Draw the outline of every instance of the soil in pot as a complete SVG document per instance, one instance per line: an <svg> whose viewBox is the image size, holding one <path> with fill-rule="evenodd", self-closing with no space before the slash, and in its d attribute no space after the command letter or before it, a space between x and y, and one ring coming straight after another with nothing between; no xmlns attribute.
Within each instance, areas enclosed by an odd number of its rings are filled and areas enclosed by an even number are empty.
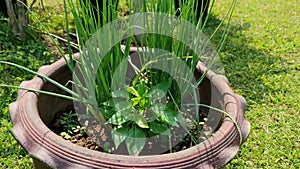
<svg viewBox="0 0 300 169"><path fill-rule="evenodd" d="M126 147L124 143L119 146L117 151L114 150L110 136L101 125L95 121L87 127L83 127L80 123L77 116L76 112L73 107L74 106L69 106L64 110L57 112L52 122L48 126L53 132L74 144L93 150L108 153L118 154L118 152L127 152ZM184 137L179 143L172 147L171 152L170 150L166 151L162 154L181 151L191 147L197 144L197 142L193 141L192 138L199 138L198 143L203 141L212 135L214 131L209 127L204 124L207 118L203 116L200 121L201 135L198 134L196 127L194 127L190 130L189 134ZM140 154L141 155L153 155L158 154L153 150L162 147L153 147L153 145L159 145L163 147L168 146L164 143L158 144L158 140L152 139L148 141ZM97 132L101 137L94 138L90 137ZM170 140L174 142L176 140Z"/></svg>

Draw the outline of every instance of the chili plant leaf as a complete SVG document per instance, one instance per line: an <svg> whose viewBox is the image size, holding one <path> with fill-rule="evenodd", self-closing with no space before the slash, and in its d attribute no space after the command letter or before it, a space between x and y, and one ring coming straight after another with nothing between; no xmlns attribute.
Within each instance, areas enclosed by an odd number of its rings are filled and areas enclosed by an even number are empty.
<svg viewBox="0 0 300 169"><path fill-rule="evenodd" d="M140 97L139 93L137 92L139 91L135 91L137 90L133 87L128 87L126 88L127 92L128 92L133 95L137 97Z"/></svg>
<svg viewBox="0 0 300 169"><path fill-rule="evenodd" d="M132 106L134 106L138 105L141 99L141 97L136 97L131 99Z"/></svg>
<svg viewBox="0 0 300 169"><path fill-rule="evenodd" d="M113 129L111 132L112 138L114 142L115 146L115 148L118 148L121 143L127 138L128 134L128 127L124 126L126 127L124 127L117 129Z"/></svg>
<svg viewBox="0 0 300 169"><path fill-rule="evenodd" d="M141 96L145 96L148 92L148 90L146 84L144 82L140 82L136 87L139 95Z"/></svg>
<svg viewBox="0 0 300 169"><path fill-rule="evenodd" d="M136 119L135 122L139 127L144 128L149 128L149 127L146 120L145 119L142 115L138 115L137 117L136 115Z"/></svg>
<svg viewBox="0 0 300 169"><path fill-rule="evenodd" d="M151 104L148 98L144 97L140 99L142 100L139 101L139 107L140 105L141 109L145 109L149 107L150 107Z"/></svg>
<svg viewBox="0 0 300 169"><path fill-rule="evenodd" d="M130 102L126 101L119 101L121 102L117 102L115 103L115 107L118 111L129 110L132 108L132 104Z"/></svg>
<svg viewBox="0 0 300 169"><path fill-rule="evenodd" d="M154 114L158 116L158 117L162 115L166 108L166 105L165 105L161 103L156 103L158 104L155 104L149 108L154 112Z"/></svg>
<svg viewBox="0 0 300 169"><path fill-rule="evenodd" d="M126 139L125 143L129 153L129 155L133 155L136 156L141 152L144 147L146 143L146 135L144 131L140 128L136 126L132 126L134 127L130 129L128 133L128 137Z"/></svg>
<svg viewBox="0 0 300 169"><path fill-rule="evenodd" d="M159 100L163 98L163 96L164 98L166 94L171 85L172 81L164 81L162 82L151 88L151 89L149 97L154 100Z"/></svg>
<svg viewBox="0 0 300 169"><path fill-rule="evenodd" d="M165 110L162 114L161 119L162 117L162 120L166 122L172 126L174 126L179 127L176 121L176 118L178 114L178 112L173 111L169 110Z"/></svg>
<svg viewBox="0 0 300 169"><path fill-rule="evenodd" d="M163 134L167 132L168 132L168 127L167 125L156 120L152 122L150 122L149 127L150 127L150 131L156 134Z"/></svg>
<svg viewBox="0 0 300 169"><path fill-rule="evenodd" d="M127 92L123 90L117 90L112 92L112 97L117 98L128 98L129 96L128 97L128 92Z"/></svg>
<svg viewBox="0 0 300 169"><path fill-rule="evenodd" d="M113 115L112 116L108 121L107 119L107 123L116 125L120 125L126 122L127 121L126 118L124 118L120 112L118 112Z"/></svg>
<svg viewBox="0 0 300 169"><path fill-rule="evenodd" d="M109 100L104 102L102 102L100 106L111 107L115 106L114 105L114 103L112 99Z"/></svg>

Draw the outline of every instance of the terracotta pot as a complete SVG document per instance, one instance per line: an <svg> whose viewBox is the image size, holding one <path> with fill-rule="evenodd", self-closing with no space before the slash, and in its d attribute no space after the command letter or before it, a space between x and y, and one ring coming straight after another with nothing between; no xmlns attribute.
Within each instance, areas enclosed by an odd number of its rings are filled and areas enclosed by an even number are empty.
<svg viewBox="0 0 300 169"><path fill-rule="evenodd" d="M13 125L12 132L14 136L33 158L34 164L37 169L51 168L72 169L95 168L219 168L229 162L236 154L241 144L248 136L250 128L250 124L244 117L244 111L246 103L243 97L234 94L229 86L226 78L209 71L200 86L200 99L203 103L210 104L215 107L221 108L230 114L238 124L242 133L242 140L240 140L239 133L235 125L228 117L224 118L220 121L219 127L212 136L205 141L188 149L174 153L158 155L144 156L138 156L136 157L103 153L78 146L64 139L50 130L47 126L53 119L56 112L63 109L72 104L71 101L66 100L55 97L22 90L19 90L17 101L11 104L9 109ZM62 84L66 84L72 77L63 59L50 65L41 67L39 72L54 79ZM58 88L36 76L32 80L23 82L20 86L56 92L61 92ZM198 76L206 69L200 62L197 66L196 76ZM215 102L212 98L216 98Z"/></svg>

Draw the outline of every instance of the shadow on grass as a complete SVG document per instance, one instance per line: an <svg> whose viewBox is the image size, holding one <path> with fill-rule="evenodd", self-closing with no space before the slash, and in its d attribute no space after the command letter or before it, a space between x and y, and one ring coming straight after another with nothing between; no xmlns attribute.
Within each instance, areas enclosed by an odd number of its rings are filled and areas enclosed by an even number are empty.
<svg viewBox="0 0 300 169"><path fill-rule="evenodd" d="M231 87L235 90L236 93L241 95L246 98L249 105L253 104L260 103L264 97L266 93L266 89L263 85L260 77L266 73L269 73L271 65L276 62L280 59L275 57L271 58L266 55L264 51L256 49L248 44L252 41L251 37L247 37L242 33L248 30L252 26L248 23L241 25L233 25L235 24L227 25L223 25L212 40L212 44L218 44L218 40L221 38L222 34L226 27L226 26L230 26L230 31L219 55L221 59L225 72L225 76L229 79ZM206 34L211 34L217 27L221 21L215 16L210 16L208 23L204 31L208 33Z"/></svg>

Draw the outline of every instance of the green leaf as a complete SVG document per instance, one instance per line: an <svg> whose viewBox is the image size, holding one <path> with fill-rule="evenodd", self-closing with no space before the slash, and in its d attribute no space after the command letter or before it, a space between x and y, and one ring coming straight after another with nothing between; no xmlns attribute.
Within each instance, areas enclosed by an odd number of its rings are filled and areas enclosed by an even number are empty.
<svg viewBox="0 0 300 169"><path fill-rule="evenodd" d="M128 92L127 92L123 90L117 90L112 92L112 97L117 98L129 98Z"/></svg>
<svg viewBox="0 0 300 169"><path fill-rule="evenodd" d="M128 150L129 155L131 155L138 156L138 155L142 150L144 147L146 143L146 135L143 130L136 126L133 126L133 128L129 130L128 134L128 138L127 136L125 143Z"/></svg>
<svg viewBox="0 0 300 169"><path fill-rule="evenodd" d="M167 107L163 104L161 103L157 103L150 107L150 108L158 117L162 115L166 108Z"/></svg>
<svg viewBox="0 0 300 169"><path fill-rule="evenodd" d="M131 87L128 87L126 88L127 92L128 92L133 95L137 97L139 97L140 96L138 92L137 92L135 88Z"/></svg>
<svg viewBox="0 0 300 169"><path fill-rule="evenodd" d="M150 94L149 96L151 99L158 100L162 99L167 93L167 92L171 85L172 81L164 81L151 88Z"/></svg>
<svg viewBox="0 0 300 169"><path fill-rule="evenodd" d="M134 109L130 109L124 110L120 112L122 115L126 120L127 121L132 121L134 122L138 120L140 118L136 117L138 116L138 112L137 110L133 108Z"/></svg>
<svg viewBox="0 0 300 169"><path fill-rule="evenodd" d="M132 108L132 104L130 102L126 101L119 101L121 102L117 102L116 101L115 106L118 111L129 110Z"/></svg>
<svg viewBox="0 0 300 169"><path fill-rule="evenodd" d="M148 92L147 87L144 82L140 82L136 87L139 95L141 96L145 96Z"/></svg>
<svg viewBox="0 0 300 169"><path fill-rule="evenodd" d="M167 122L168 123L173 126L179 127L176 121L176 118L179 113L175 111L167 110L165 110L162 115L161 117L163 121Z"/></svg>
<svg viewBox="0 0 300 169"><path fill-rule="evenodd" d="M161 134L165 133L169 131L168 129L169 129L167 125L159 122L160 121L154 120L156 121L150 122L149 128L150 126L150 131L157 134Z"/></svg>
<svg viewBox="0 0 300 169"><path fill-rule="evenodd" d="M99 110L103 116L107 119L111 118L116 112L114 108L112 107L101 106L100 108L99 106Z"/></svg>
<svg viewBox="0 0 300 169"><path fill-rule="evenodd" d="M107 119L107 123L116 125L120 125L126 122L127 121L126 118L124 118L120 112L118 112L113 115L112 116L108 121Z"/></svg>
<svg viewBox="0 0 300 169"><path fill-rule="evenodd" d="M140 102L141 97L140 99L140 97L136 97L131 99L132 106L135 106L139 104Z"/></svg>
<svg viewBox="0 0 300 169"><path fill-rule="evenodd" d="M115 145L115 148L118 148L121 143L127 138L128 134L128 129L126 126L118 129L116 129L112 130L111 134Z"/></svg>
<svg viewBox="0 0 300 169"><path fill-rule="evenodd" d="M150 102L148 98L144 97L140 100L139 105L141 108L141 109L145 109L149 107L150 107Z"/></svg>
<svg viewBox="0 0 300 169"><path fill-rule="evenodd" d="M114 106L114 103L112 99L109 100L101 103L101 106L112 107Z"/></svg>
<svg viewBox="0 0 300 169"><path fill-rule="evenodd" d="M145 119L142 115L139 115L137 116L136 117L135 123L140 127L143 128L149 128L147 121Z"/></svg>
<svg viewBox="0 0 300 169"><path fill-rule="evenodd" d="M176 120L176 118L179 113L175 111L169 110L167 106L161 103L158 103L154 105L151 108L151 109L157 116L162 122L165 122L173 126L179 127L178 126Z"/></svg>
<svg viewBox="0 0 300 169"><path fill-rule="evenodd" d="M68 133L64 132L61 132L60 134L63 138L67 139L67 140L71 138L71 137Z"/></svg>

